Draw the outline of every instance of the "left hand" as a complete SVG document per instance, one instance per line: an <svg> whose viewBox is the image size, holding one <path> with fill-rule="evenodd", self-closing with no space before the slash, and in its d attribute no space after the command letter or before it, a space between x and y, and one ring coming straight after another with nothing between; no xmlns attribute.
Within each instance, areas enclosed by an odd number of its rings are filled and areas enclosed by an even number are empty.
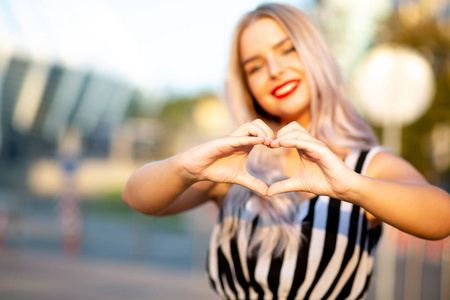
<svg viewBox="0 0 450 300"><path fill-rule="evenodd" d="M336 198L340 198L352 189L354 178L359 175L351 169L322 142L316 139L304 128L296 122L292 122L279 131L276 139L271 142L270 147L275 148L283 147L286 148L296 148L300 159L300 163L298 171L294 176L288 179L274 183L268 189L267 196L272 196L276 194L295 191L300 191L309 192L318 195L326 195Z"/></svg>

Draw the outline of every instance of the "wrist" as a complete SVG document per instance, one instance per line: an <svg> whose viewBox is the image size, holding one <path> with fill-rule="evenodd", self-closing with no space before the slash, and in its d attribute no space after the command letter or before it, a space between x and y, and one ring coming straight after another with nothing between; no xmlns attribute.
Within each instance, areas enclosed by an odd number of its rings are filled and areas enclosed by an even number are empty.
<svg viewBox="0 0 450 300"><path fill-rule="evenodd" d="M185 152L182 152L170 158L170 161L171 169L173 169L176 175L177 173L184 184L185 186L189 186L201 180L195 173L191 172L188 165L191 160L190 159L189 153Z"/></svg>
<svg viewBox="0 0 450 300"><path fill-rule="evenodd" d="M350 183L348 188L344 193L340 193L338 196L339 199L349 202L356 205L361 206L361 200L365 198L361 195L364 191L364 185L365 185L368 178L367 177L357 173L354 173L348 180Z"/></svg>

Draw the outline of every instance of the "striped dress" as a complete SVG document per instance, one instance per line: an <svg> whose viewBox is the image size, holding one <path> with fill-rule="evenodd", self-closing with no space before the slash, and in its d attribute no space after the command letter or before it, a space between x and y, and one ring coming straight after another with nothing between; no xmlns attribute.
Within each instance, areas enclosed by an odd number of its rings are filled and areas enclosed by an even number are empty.
<svg viewBox="0 0 450 300"><path fill-rule="evenodd" d="M208 251L207 272L211 286L222 299L365 299L373 269L375 250L381 235L381 226L371 229L363 208L352 204L325 196L318 196L300 204L299 214L302 221L298 231L302 233L302 241L297 245L289 244L281 255L275 257L252 255L248 254L249 241L239 232L227 242L218 244L217 239L221 227L221 215L213 229ZM345 163L357 172L363 174L370 160L380 148L376 147L368 151L355 150L346 156Z"/></svg>

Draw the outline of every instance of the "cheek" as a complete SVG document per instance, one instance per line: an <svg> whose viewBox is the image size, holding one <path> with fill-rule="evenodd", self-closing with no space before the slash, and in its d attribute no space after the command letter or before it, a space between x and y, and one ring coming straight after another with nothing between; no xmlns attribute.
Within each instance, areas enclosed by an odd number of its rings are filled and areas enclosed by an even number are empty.
<svg viewBox="0 0 450 300"><path fill-rule="evenodd" d="M303 72L304 68L304 65L298 54L296 54L289 57L289 63L291 65L296 66L296 68L301 69Z"/></svg>
<svg viewBox="0 0 450 300"><path fill-rule="evenodd" d="M247 79L248 85L251 93L255 98L259 98L258 97L263 91L265 84L263 79L262 76L253 75L251 78Z"/></svg>

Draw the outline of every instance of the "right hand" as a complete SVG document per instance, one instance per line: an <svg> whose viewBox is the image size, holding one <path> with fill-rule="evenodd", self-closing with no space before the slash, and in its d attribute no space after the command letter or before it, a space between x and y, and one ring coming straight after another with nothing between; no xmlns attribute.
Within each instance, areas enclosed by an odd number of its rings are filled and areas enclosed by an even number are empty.
<svg viewBox="0 0 450 300"><path fill-rule="evenodd" d="M228 135L200 145L180 154L179 158L184 169L192 180L196 181L209 180L214 182L239 184L252 190L264 196L267 194L268 187L265 183L249 174L246 167L247 157L255 145L262 145L269 146L273 138L273 132L268 125L259 119L245 124L244 124Z"/></svg>

